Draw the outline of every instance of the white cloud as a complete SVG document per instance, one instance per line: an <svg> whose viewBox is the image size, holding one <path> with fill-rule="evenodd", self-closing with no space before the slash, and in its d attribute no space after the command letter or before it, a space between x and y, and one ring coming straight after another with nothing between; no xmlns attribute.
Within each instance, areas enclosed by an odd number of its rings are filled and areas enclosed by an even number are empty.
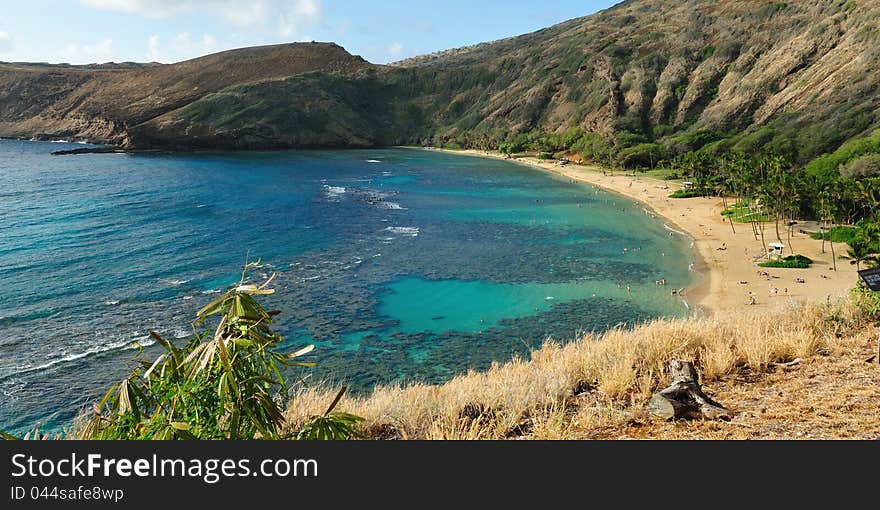
<svg viewBox="0 0 880 510"><path fill-rule="evenodd" d="M111 60L113 55L113 41L110 39L105 39L93 44L86 44L82 45L73 43L67 45L62 54L72 63L103 63Z"/></svg>
<svg viewBox="0 0 880 510"><path fill-rule="evenodd" d="M187 10L189 4L194 2L170 0L81 0L82 3L92 8L139 14L158 18L171 16Z"/></svg>
<svg viewBox="0 0 880 510"><path fill-rule="evenodd" d="M5 53L10 51L13 47L13 41L11 35L4 31L0 30L0 53Z"/></svg>
<svg viewBox="0 0 880 510"><path fill-rule="evenodd" d="M170 43L163 46L159 35L151 35L147 41L147 60L158 62L193 58L217 51L218 45L214 37L210 34L203 34L201 38L195 40L188 32L184 32L177 35Z"/></svg>
<svg viewBox="0 0 880 510"><path fill-rule="evenodd" d="M79 0L84 4L92 8L130 13L155 18L167 18L183 14L204 13L216 17L229 24L242 28L259 29L286 37L295 37L301 35L304 29L324 23L322 0L254 0L247 2L236 0Z"/></svg>
<svg viewBox="0 0 880 510"><path fill-rule="evenodd" d="M158 35L152 35L148 38L147 49L147 60L151 62L155 62L160 60L160 39Z"/></svg>
<svg viewBox="0 0 880 510"><path fill-rule="evenodd" d="M204 34L201 39L193 40L189 33L184 32L180 34L175 38L174 45L174 50L179 57L189 58L199 56L216 51L216 40L209 34Z"/></svg>
<svg viewBox="0 0 880 510"><path fill-rule="evenodd" d="M404 51L404 48L402 44L398 42L394 42L396 43L391 44L387 49L388 54L392 57L398 57L402 55Z"/></svg>

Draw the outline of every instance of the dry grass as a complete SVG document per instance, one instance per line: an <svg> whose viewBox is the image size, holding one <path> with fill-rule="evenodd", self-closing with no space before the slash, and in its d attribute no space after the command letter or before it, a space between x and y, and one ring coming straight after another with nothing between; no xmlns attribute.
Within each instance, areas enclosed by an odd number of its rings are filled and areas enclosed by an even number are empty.
<svg viewBox="0 0 880 510"><path fill-rule="evenodd" d="M803 358L806 366L820 358L843 359L868 345L869 322L849 302L833 305L802 305L771 313L741 312L694 319L659 320L632 330L612 330L600 336L588 336L565 346L551 342L532 354L530 360L518 359L491 367L487 372L464 374L439 387L421 384L377 388L369 397L343 399L338 409L364 417L369 434L375 438L430 439L489 439L512 438L549 439L628 437L632 428L657 431L688 430L694 424L662 424L651 430L644 414L644 405L653 392L667 384L668 364L671 359L694 360L710 392L718 384L726 390L718 395L723 403L738 402L747 397L735 394L764 377L762 384L770 384L777 363ZM334 393L331 388L308 388L297 393L286 413L292 428L310 416L321 412ZM749 429L744 423L725 425L741 432Z"/></svg>

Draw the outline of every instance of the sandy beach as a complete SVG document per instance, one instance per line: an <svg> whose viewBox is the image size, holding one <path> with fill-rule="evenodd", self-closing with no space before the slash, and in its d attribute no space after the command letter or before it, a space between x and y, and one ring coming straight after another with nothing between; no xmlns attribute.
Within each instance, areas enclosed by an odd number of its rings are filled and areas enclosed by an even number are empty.
<svg viewBox="0 0 880 510"><path fill-rule="evenodd" d="M822 254L822 243L793 229L790 247L784 227L781 232L787 255L800 254L815 260L809 270L759 268L756 259L764 249L761 240L756 240L749 224L734 223L736 233L722 215L723 201L719 197L684 199L670 199L669 195L683 186L679 183L638 175L634 176L620 172L605 175L601 168L574 164L563 165L526 156L510 160L617 193L645 204L650 211L671 227L687 233L693 240L698 261L694 269L699 275L696 284L685 291L685 298L692 307L705 314L738 309L771 309L802 302L819 303L845 296L858 280L856 268L845 259L838 259L835 273L830 249L826 242L826 253ZM471 150L447 152L483 157L506 159L499 153ZM769 223L764 231L767 243L776 241L775 225ZM834 245L838 257L847 250L845 245ZM749 305L753 294L756 304Z"/></svg>

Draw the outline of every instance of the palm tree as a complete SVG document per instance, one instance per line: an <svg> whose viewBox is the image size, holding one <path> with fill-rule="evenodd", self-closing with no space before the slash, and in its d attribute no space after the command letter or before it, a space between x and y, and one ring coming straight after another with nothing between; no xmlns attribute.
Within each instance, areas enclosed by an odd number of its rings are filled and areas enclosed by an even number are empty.
<svg viewBox="0 0 880 510"><path fill-rule="evenodd" d="M848 251L848 256L851 260L850 263L857 266L857 270L861 270L861 264L866 263L871 267L877 265L880 260L877 256L872 254L871 240L861 232L850 241L850 248Z"/></svg>

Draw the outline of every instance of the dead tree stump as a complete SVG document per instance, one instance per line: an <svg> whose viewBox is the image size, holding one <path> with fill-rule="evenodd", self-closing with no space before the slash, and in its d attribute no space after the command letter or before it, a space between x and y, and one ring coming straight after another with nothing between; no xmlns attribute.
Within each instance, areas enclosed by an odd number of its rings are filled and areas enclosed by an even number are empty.
<svg viewBox="0 0 880 510"><path fill-rule="evenodd" d="M729 419L733 417L733 413L703 393L699 383L699 376L692 362L675 360L670 363L672 385L652 396L648 408L651 415L655 417L667 420L682 419Z"/></svg>

